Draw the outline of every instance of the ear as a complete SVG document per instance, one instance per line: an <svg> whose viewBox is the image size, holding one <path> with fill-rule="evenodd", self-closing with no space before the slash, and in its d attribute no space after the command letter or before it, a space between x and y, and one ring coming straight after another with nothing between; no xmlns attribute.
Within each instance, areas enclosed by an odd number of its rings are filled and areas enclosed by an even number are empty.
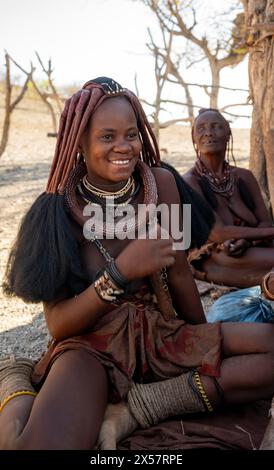
<svg viewBox="0 0 274 470"><path fill-rule="evenodd" d="M85 151L87 148L87 134L84 132L83 132L79 139L78 144L78 150L83 156L85 155Z"/></svg>

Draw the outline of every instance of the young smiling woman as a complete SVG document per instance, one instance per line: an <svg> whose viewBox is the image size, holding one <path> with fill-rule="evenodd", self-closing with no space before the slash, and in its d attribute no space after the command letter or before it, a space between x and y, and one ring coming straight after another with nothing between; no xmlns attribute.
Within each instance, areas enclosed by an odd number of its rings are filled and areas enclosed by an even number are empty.
<svg viewBox="0 0 274 470"><path fill-rule="evenodd" d="M110 197L114 207L121 210L129 204L138 212L138 204L182 204L174 177L175 171L161 168L157 143L137 97L113 80L102 77L91 81L69 99L62 114L55 153L46 192L38 198L25 216L9 261L5 291L29 301L43 301L45 317L52 340L46 352L34 366L30 360L11 357L0 360L0 445L2 449L92 449L98 437L102 448L115 448L117 440L138 426L147 427L175 414L210 411L222 403L240 403L270 396L274 393L273 325L234 325L206 324L199 296L183 250L175 252L171 236L161 239L159 229L156 238L128 239L121 236L110 239L106 236L118 220L102 221L103 235L100 240L94 235L87 239L82 234L86 219L83 210L86 205L100 207L105 214ZM131 228L136 231L140 224L146 229L147 219L134 217ZM165 281L157 287L155 277ZM105 413L108 401L112 403ZM160 271L164 276L156 277ZM166 293L169 286L170 298Z"/></svg>
<svg viewBox="0 0 274 470"><path fill-rule="evenodd" d="M102 186L106 185L109 191L117 191L122 188L133 172L141 151L142 147L137 126L135 114L132 109L122 97L117 97L104 101L100 107L95 110L90 125L84 133L81 139L80 147L84 155L87 168L88 177L94 184Z"/></svg>

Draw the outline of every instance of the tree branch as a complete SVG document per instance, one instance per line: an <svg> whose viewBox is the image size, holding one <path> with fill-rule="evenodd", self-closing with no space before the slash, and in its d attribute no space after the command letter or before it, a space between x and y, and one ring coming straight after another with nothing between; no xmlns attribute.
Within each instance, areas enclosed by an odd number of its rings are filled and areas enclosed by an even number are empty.
<svg viewBox="0 0 274 470"><path fill-rule="evenodd" d="M17 105L23 98L28 88L28 84L30 81L30 75L28 75L25 81L20 93L16 99L11 103L10 108L11 113Z"/></svg>
<svg viewBox="0 0 274 470"><path fill-rule="evenodd" d="M238 91L247 92L248 94L249 90L248 89L236 88L227 87L223 86L219 85L221 86L216 87L212 85L206 84L200 84L187 82L186 85L191 86L195 86L203 88L216 88L228 90L234 91ZM178 82L174 80L170 79L169 80L169 81L175 84L178 84Z"/></svg>
<svg viewBox="0 0 274 470"><path fill-rule="evenodd" d="M160 123L159 126L161 129L169 127L171 125L178 124L176 123L183 122L192 122L192 119L189 117L185 118L182 118L174 119Z"/></svg>
<svg viewBox="0 0 274 470"><path fill-rule="evenodd" d="M61 115L62 109L62 107L60 101L59 95L54 85L52 78L52 72L53 72L51 60L49 57L48 64L48 69L46 69L37 51L35 51L36 56L42 68L43 72L47 75L48 79L48 82L51 89L56 100L59 112Z"/></svg>

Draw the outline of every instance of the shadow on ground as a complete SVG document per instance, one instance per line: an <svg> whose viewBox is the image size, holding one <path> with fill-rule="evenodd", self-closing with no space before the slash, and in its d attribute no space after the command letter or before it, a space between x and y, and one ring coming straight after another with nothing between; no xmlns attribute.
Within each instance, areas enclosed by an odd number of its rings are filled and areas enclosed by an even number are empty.
<svg viewBox="0 0 274 470"><path fill-rule="evenodd" d="M12 183L21 182L34 181L42 179L47 178L49 173L50 168L50 164L41 162L42 163L36 163L35 165L31 164L24 165L24 167L20 165L8 167L7 165L0 167L0 186L10 185L12 181Z"/></svg>

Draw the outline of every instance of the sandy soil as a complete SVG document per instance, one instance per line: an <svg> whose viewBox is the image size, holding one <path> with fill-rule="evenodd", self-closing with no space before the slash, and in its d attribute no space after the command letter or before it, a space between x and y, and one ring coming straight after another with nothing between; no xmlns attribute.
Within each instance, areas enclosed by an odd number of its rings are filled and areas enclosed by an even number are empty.
<svg viewBox="0 0 274 470"><path fill-rule="evenodd" d="M51 132L51 120L43 103L33 101L25 98L12 115L12 119L9 143L4 154L0 160L0 214L1 218L0 231L0 278L2 278L9 250L15 237L22 216L37 196L44 190L55 146L55 139L47 137L47 132ZM0 350L2 355L14 350L30 357L38 357L48 342L47 331L43 316L41 304L25 304L21 300L5 298L0 290ZM161 134L160 146L163 159L170 162L182 173L191 167L194 161L194 154L190 136L190 129L179 126L174 127L163 130ZM248 166L249 136L249 131L235 129L233 133L234 137L234 153L240 166ZM2 130L4 97L0 92L0 130ZM205 308L212 302L209 297L203 297Z"/></svg>

